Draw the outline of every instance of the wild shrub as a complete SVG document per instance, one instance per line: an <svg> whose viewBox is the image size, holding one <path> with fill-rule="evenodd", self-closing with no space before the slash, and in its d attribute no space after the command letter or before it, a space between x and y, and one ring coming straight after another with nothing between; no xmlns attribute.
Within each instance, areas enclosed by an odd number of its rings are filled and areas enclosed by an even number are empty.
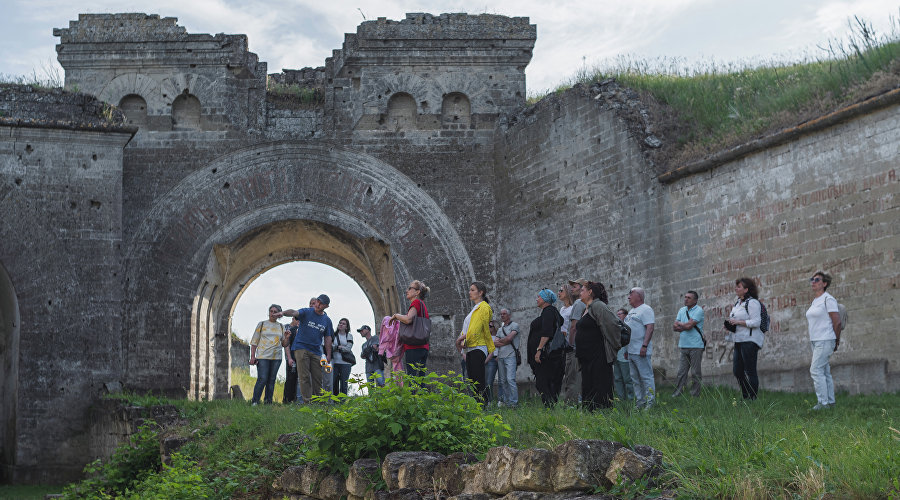
<svg viewBox="0 0 900 500"><path fill-rule="evenodd" d="M172 465L164 465L160 472L147 475L142 481L134 485L123 497L132 500L190 500L208 498L227 498L227 496L218 495L212 485L206 481L198 465L181 454L177 453L172 456Z"/></svg>
<svg viewBox="0 0 900 500"><path fill-rule="evenodd" d="M403 375L403 386L391 382L380 388L372 384L365 384L369 395L360 397L328 396L317 398L319 402L334 404L325 411L308 410L316 413L316 419L310 432L314 442L307 458L335 471L346 472L352 462L360 458L374 458L379 460L392 451L433 451L446 454L457 452L480 453L495 445L499 437L508 438L510 429L499 415L485 413L479 403L467 393L467 384L456 376L429 374L421 377Z"/></svg>
<svg viewBox="0 0 900 500"><path fill-rule="evenodd" d="M161 465L159 444L155 422L147 421L130 439L128 445L119 447L108 461L104 463L98 460L86 466L84 472L87 478L77 483L67 486L63 493L63 499L101 499L114 498L122 495L152 474L158 471Z"/></svg>

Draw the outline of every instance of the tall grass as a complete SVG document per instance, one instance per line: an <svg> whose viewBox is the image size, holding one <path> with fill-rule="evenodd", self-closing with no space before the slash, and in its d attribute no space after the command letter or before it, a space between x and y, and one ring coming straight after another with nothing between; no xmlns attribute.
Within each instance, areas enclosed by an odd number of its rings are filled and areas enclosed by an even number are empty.
<svg viewBox="0 0 900 500"><path fill-rule="evenodd" d="M509 438L499 438L499 444L521 449L532 447L550 448L572 439L608 439L630 445L647 444L663 452L665 471L661 487L685 498L821 498L824 494L839 498L900 498L900 394L839 396L836 408L818 413L809 409L816 403L814 395L762 392L757 402L744 403L735 389L707 387L700 398L671 398L671 388L662 387L655 407L646 411L636 411L631 403L617 402L615 408L594 413L562 405L546 410L539 400L523 398L518 409L493 409L511 429ZM333 412L335 408L327 405L300 412L289 405L251 406L241 401L173 401L191 423L179 432L193 437L185 452L204 466L206 475L231 474L222 464L248 463L249 457L271 452L278 435L294 432L309 433L320 412ZM272 464L295 462L298 457L271 457ZM278 475L273 468L268 474Z"/></svg>
<svg viewBox="0 0 900 500"><path fill-rule="evenodd" d="M665 486L686 497L816 498L827 492L842 497L874 498L900 495L900 437L895 429L900 422L900 395L862 396L841 396L835 409L820 413L809 410L816 401L812 394L765 393L751 404L743 403L736 391L722 388L705 389L701 398L672 398L666 395L672 390L664 388L658 405L649 411L637 411L630 404L620 403L614 408L591 415L577 409L560 407L548 412L535 402L517 410L499 410L504 420L513 429L508 445L516 447L551 447L572 438L609 439L630 445L647 444L662 451L667 472Z"/></svg>
<svg viewBox="0 0 900 500"><path fill-rule="evenodd" d="M683 59L663 58L651 60L623 56L593 68L583 68L555 91L563 90L577 83L591 83L611 78L628 87L647 92L674 111L681 126L677 137L669 137L679 145L691 143L702 146L717 145L731 138L744 138L776 126L796 122L796 116L804 112L821 113L864 97L867 91L877 91L878 84L866 87L865 82L894 73L884 85L895 86L900 79L900 18L891 16L891 27L886 34L877 34L871 24L855 16L850 22L850 32L845 39L834 39L819 47L818 52L797 63L764 62L760 64L706 62L689 66Z"/></svg>

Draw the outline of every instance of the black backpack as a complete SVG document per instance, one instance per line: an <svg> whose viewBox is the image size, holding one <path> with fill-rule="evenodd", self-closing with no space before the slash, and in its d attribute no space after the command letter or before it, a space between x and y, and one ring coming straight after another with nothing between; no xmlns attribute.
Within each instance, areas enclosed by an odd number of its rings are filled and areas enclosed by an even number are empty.
<svg viewBox="0 0 900 500"><path fill-rule="evenodd" d="M760 315L761 319L759 329L764 333L768 332L770 325L770 319L766 308L762 302L756 299L760 305ZM749 300L744 302L745 310L749 317ZM753 329L751 327L750 332L751 337L752 335Z"/></svg>

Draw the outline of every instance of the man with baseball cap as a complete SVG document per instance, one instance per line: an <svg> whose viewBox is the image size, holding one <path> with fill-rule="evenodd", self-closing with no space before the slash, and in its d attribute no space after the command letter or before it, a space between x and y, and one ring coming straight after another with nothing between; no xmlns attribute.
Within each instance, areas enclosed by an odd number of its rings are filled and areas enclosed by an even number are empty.
<svg viewBox="0 0 900 500"><path fill-rule="evenodd" d="M332 356L332 340L334 333L332 322L324 310L331 304L328 295L321 294L316 299L312 307L296 310L290 309L282 311L281 316L293 317L299 321L298 330L294 338L291 348L294 353L298 374L298 403L310 403L314 390L317 395L322 388L322 371L320 362L322 354L323 339L326 359L330 364Z"/></svg>
<svg viewBox="0 0 900 500"><path fill-rule="evenodd" d="M365 361L365 368L366 380L371 382L373 374L375 374L375 381L378 387L384 387L384 363L378 352L379 342L379 337L372 334L371 328L367 325L364 325L357 330L366 340L362 346L361 354Z"/></svg>

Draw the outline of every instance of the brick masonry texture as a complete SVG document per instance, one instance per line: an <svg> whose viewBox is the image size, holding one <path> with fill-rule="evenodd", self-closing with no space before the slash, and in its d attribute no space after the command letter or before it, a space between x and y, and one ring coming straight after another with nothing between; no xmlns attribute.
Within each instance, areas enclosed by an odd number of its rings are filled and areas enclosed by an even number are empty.
<svg viewBox="0 0 900 500"><path fill-rule="evenodd" d="M897 166L900 118L893 106L670 184L659 184L621 122L581 87L545 99L509 120L511 125L497 130L495 190L500 250L497 268L500 303L510 307L520 324L527 324L538 312L534 302L537 289L585 276L606 283L612 306L627 308L627 292L636 285L647 289L647 303L655 309L654 366L670 381L678 367L677 335L670 329L685 290L698 290L706 315L707 347L703 371L707 382L731 384L731 343L725 341L723 322L735 300L734 279L746 275L756 280L773 322L758 362L763 389L812 391L808 365L811 355L805 313L812 299L808 279L817 269L831 273L835 280L829 291L848 307L852 319L832 362L836 388L853 392L897 391L900 363L887 353L900 352L900 340L891 333L900 282L897 259L899 221Z"/></svg>
<svg viewBox="0 0 900 500"><path fill-rule="evenodd" d="M820 268L836 276L832 291L850 309L851 325L833 362L836 385L853 393L898 390L898 341L887 329L894 318L898 283L898 107L887 107L706 171L664 185L614 112L581 86L525 108L525 72L537 32L527 19L485 15L415 13L398 22L381 18L362 23L321 66L268 74L243 35L189 34L174 19L144 14L85 14L60 30L57 49L71 93L0 86L0 331L2 480L52 483L75 477L89 458L90 408L110 382L122 382L128 389L201 399L228 397L230 312L243 286L261 273L285 261L312 260L335 266L359 282L379 316L407 308L402 292L410 279L423 279L433 290L427 303L435 324L429 366L437 371L457 368L452 341L470 307L465 289L474 278L487 283L496 309L508 307L523 328L536 316L535 291L582 275L607 283L613 305L622 305L631 286L643 286L657 314L654 365L671 378L676 367L676 338L670 327L684 290L697 289L707 313L706 381L730 384L729 348L718 325L733 300L732 280L744 274L758 279L774 323L759 362L764 389L810 390L805 312L810 299L806 278ZM267 80L317 97L307 102L267 93ZM531 378L526 365L518 374L524 384Z"/></svg>

